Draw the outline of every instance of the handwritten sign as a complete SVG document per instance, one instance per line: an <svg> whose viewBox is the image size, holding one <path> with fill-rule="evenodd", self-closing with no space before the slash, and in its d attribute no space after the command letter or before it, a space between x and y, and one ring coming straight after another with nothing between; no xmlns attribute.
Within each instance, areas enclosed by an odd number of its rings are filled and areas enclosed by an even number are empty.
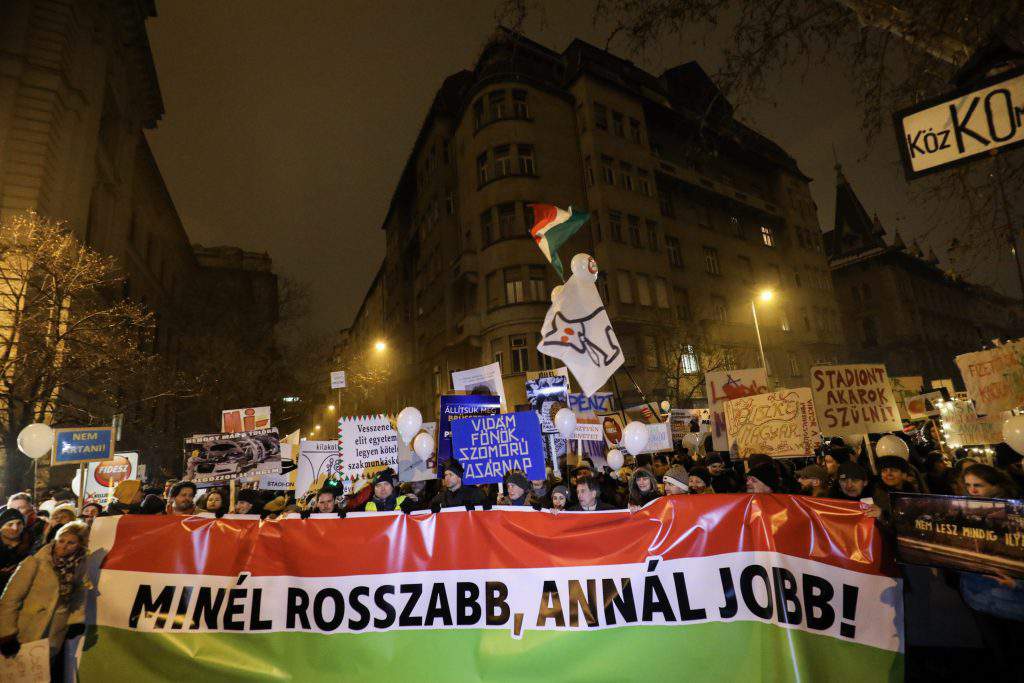
<svg viewBox="0 0 1024 683"><path fill-rule="evenodd" d="M724 401L766 393L768 389L767 376L763 367L737 370L708 372L705 377L708 405L710 414L713 449L720 451L729 451L731 440L727 434L724 407Z"/></svg>
<svg viewBox="0 0 1024 683"><path fill-rule="evenodd" d="M573 393L569 395L569 406L574 412L581 413L598 413L614 411L613 396L612 392L597 392L589 397L581 393Z"/></svg>
<svg viewBox="0 0 1024 683"><path fill-rule="evenodd" d="M267 406L238 409L223 410L221 420L221 433L234 433L271 427L271 408Z"/></svg>
<svg viewBox="0 0 1024 683"><path fill-rule="evenodd" d="M963 354L956 357L956 363L961 372L969 397L975 401L977 412L983 414L998 413L1024 406L1024 342L1017 341L989 350Z"/></svg>
<svg viewBox="0 0 1024 683"><path fill-rule="evenodd" d="M44 639L22 644L17 655L11 658L0 657L0 683L50 683L50 664L49 641Z"/></svg>
<svg viewBox="0 0 1024 683"><path fill-rule="evenodd" d="M1005 418L1003 414L979 417L972 403L968 401L949 400L941 403L940 416L945 439L948 445L955 448L966 446L987 445L996 444L1003 441L1002 427Z"/></svg>
<svg viewBox="0 0 1024 683"><path fill-rule="evenodd" d="M894 399L891 385L884 365L861 364L857 365L842 365L816 366L811 368L811 380L814 404L822 432L832 436L846 436L871 432L885 432L902 430L902 424L898 407Z"/></svg>
<svg viewBox="0 0 1024 683"><path fill-rule="evenodd" d="M545 479L544 442L538 417L533 410L513 413L472 417L452 423L452 436L453 450L457 459L464 467L463 481L467 484L501 483L505 474L512 470L520 470L531 480Z"/></svg>
<svg viewBox="0 0 1024 683"><path fill-rule="evenodd" d="M604 442L604 433L600 418L590 415L582 416L578 415L576 426L572 435L571 439L581 441L589 441Z"/></svg>
<svg viewBox="0 0 1024 683"><path fill-rule="evenodd" d="M648 440L642 452L646 453L650 453L671 451L673 448L671 426L667 421L663 423L649 424L645 425L648 433Z"/></svg>
<svg viewBox="0 0 1024 683"><path fill-rule="evenodd" d="M398 435L388 417L384 415L365 416L340 418L338 424L338 450L341 464L342 482L346 493L357 491L378 473L388 467L397 473L398 467Z"/></svg>
<svg viewBox="0 0 1024 683"><path fill-rule="evenodd" d="M729 438L736 444L740 457L745 458L755 453L763 453L773 457L811 456L822 439L816 417L810 388L785 389L785 390L727 401L724 405Z"/></svg>

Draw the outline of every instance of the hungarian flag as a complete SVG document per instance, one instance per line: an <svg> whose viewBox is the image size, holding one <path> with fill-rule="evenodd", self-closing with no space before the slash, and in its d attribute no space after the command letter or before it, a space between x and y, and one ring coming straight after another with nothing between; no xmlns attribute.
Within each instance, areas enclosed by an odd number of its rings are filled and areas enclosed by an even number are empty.
<svg viewBox="0 0 1024 683"><path fill-rule="evenodd" d="M532 236L545 256L557 271L560 277L564 280L563 267L557 252L560 247L582 227L589 217L589 213L574 213L571 206L566 211L553 205L539 204L533 204L529 206L533 209L536 222L531 231Z"/></svg>

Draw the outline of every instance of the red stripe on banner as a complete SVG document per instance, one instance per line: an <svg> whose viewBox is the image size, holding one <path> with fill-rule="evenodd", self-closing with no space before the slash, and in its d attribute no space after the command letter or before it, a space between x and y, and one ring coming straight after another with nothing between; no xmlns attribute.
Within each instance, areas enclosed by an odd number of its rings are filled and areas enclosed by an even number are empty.
<svg viewBox="0 0 1024 683"><path fill-rule="evenodd" d="M745 551L774 551L865 573L892 575L891 560L883 558L882 544L873 520L861 514L858 503L785 495L716 495L664 497L639 512L559 514L529 511L488 511L414 515L378 515L358 518L267 521L128 515L119 520L115 542L104 562L104 568L132 571L233 576L245 571L257 576L340 576L397 572L610 565L640 562L651 555L670 559Z"/></svg>

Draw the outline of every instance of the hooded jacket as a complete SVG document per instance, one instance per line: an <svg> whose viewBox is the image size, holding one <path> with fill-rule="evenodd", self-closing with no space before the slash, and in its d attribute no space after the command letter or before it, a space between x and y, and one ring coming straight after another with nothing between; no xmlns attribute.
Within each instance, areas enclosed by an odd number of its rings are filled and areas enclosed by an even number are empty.
<svg viewBox="0 0 1024 683"><path fill-rule="evenodd" d="M635 470L629 478L628 489L628 504L640 507L661 496L661 494L658 489L658 483L651 471L644 467L640 467ZM651 489L646 492L642 492L637 485L637 479L641 477L648 477L651 483Z"/></svg>

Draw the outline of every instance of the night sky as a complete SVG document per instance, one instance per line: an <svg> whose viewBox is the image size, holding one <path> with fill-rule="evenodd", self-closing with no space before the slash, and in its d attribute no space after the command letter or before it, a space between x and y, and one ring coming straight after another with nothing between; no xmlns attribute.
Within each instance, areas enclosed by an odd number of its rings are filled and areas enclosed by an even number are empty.
<svg viewBox="0 0 1024 683"><path fill-rule="evenodd" d="M229 244L272 255L277 273L309 284L310 325L317 333L348 327L384 254L384 235L380 228L393 190L436 90L447 75L472 65L495 26L496 1L454 0L436 3L364 1L160 0L148 27L167 113L149 139L191 241L207 245ZM810 178L823 230L832 228L834 199L833 144L846 174L870 214L876 212L889 230L897 226L907 242L929 230L936 206L913 202L897 164L896 135L886 130L869 148L860 129L861 115L842 74L819 66L780 73L772 90L775 101L745 104L737 113L742 120L787 149ZM560 2L526 25L527 36L559 52L576 36L604 47L609 28L592 24L590 2ZM710 73L718 66L722 48L712 44L680 41L631 56L613 42L610 49L655 74L684 61L697 60ZM1018 296L1008 254L974 279ZM942 257L945 241L936 236L930 243Z"/></svg>

